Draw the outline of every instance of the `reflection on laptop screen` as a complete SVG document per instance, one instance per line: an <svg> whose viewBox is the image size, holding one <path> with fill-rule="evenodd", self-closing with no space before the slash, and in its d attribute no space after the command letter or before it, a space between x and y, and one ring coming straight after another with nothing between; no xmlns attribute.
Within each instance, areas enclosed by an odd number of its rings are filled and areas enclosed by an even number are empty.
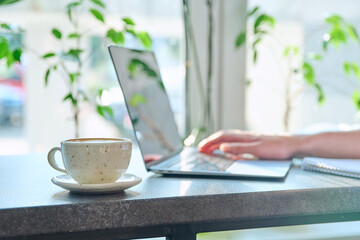
<svg viewBox="0 0 360 240"><path fill-rule="evenodd" d="M178 151L182 148L182 144L165 89L161 79L159 69L154 54L149 52L134 50L112 46L110 46L110 52L127 105L129 113L143 157L146 163L163 158L173 153Z"/></svg>

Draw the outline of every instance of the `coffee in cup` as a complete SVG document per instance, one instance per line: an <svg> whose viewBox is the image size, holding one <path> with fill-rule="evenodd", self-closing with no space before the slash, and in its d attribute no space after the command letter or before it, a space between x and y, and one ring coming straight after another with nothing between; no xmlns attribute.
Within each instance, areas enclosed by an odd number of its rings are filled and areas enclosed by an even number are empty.
<svg viewBox="0 0 360 240"><path fill-rule="evenodd" d="M117 181L126 171L130 162L132 148L132 144L131 140L123 138L81 138L77 139L70 139L61 142L61 147L55 147L50 150L48 154L48 160L50 165L57 170L69 174L74 180L80 184L91 184L112 183ZM65 168L60 167L55 160L55 152L60 150Z"/></svg>

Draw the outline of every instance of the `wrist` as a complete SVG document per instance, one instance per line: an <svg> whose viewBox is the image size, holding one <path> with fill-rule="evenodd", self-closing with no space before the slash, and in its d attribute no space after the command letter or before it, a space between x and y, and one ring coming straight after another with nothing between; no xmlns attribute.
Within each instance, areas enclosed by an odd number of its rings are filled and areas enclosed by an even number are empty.
<svg viewBox="0 0 360 240"><path fill-rule="evenodd" d="M292 138L293 138L292 145L292 156L295 157L302 158L307 156L311 156L311 148L313 144L313 135L293 135Z"/></svg>

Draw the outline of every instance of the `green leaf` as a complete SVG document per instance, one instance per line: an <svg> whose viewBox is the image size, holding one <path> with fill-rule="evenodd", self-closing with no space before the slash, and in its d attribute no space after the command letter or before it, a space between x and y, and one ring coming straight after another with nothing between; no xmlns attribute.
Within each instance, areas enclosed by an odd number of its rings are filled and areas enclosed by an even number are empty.
<svg viewBox="0 0 360 240"><path fill-rule="evenodd" d="M259 9L259 8L257 5L253 10L249 12L247 16L249 17L255 14Z"/></svg>
<svg viewBox="0 0 360 240"><path fill-rule="evenodd" d="M71 23L73 21L72 16L72 11L69 7L67 10L67 14L70 21Z"/></svg>
<svg viewBox="0 0 360 240"><path fill-rule="evenodd" d="M109 29L111 30L108 30L107 35L106 35L113 43L118 44L118 43L123 44L125 43L125 39L124 34L120 31L118 32L113 29Z"/></svg>
<svg viewBox="0 0 360 240"><path fill-rule="evenodd" d="M76 106L77 104L77 100L73 97L72 93L70 93L64 97L63 100L63 101L70 100L71 100L72 105Z"/></svg>
<svg viewBox="0 0 360 240"><path fill-rule="evenodd" d="M135 24L133 20L128 17L124 17L123 19L122 17L122 20L125 24L133 26L135 26Z"/></svg>
<svg viewBox="0 0 360 240"><path fill-rule="evenodd" d="M140 41L145 48L147 49L151 49L152 43L152 42L151 38L147 32L139 32L137 35L140 40Z"/></svg>
<svg viewBox="0 0 360 240"><path fill-rule="evenodd" d="M71 22L73 21L72 16L72 12L73 8L74 8L80 5L83 1L79 1L77 2L73 2L68 4L66 7L68 17Z"/></svg>
<svg viewBox="0 0 360 240"><path fill-rule="evenodd" d="M343 65L343 67L345 74L349 76L351 74L351 70L349 69L351 69L350 64L352 64L348 62L344 62Z"/></svg>
<svg viewBox="0 0 360 240"><path fill-rule="evenodd" d="M9 51L9 46L7 40L3 38L4 39L0 38L0 59L1 59L7 56L10 50Z"/></svg>
<svg viewBox="0 0 360 240"><path fill-rule="evenodd" d="M79 62L80 62L80 54L84 51L80 49L70 49L66 54L65 52L65 56L66 56L70 57Z"/></svg>
<svg viewBox="0 0 360 240"><path fill-rule="evenodd" d="M308 58L311 60L318 60L319 61L323 59L323 56L319 54L311 52L312 53L308 53Z"/></svg>
<svg viewBox="0 0 360 240"><path fill-rule="evenodd" d="M75 57L79 57L79 55L84 51L81 49L70 49L67 54L71 55Z"/></svg>
<svg viewBox="0 0 360 240"><path fill-rule="evenodd" d="M311 64L307 62L304 62L302 67L303 73L304 78L309 85L315 85L315 73L313 68Z"/></svg>
<svg viewBox="0 0 360 240"><path fill-rule="evenodd" d="M56 56L56 54L51 52L49 53L47 53L42 56L43 59L50 58Z"/></svg>
<svg viewBox="0 0 360 240"><path fill-rule="evenodd" d="M345 43L347 42L347 38L345 32L340 28L335 28L331 30L329 34L330 34L330 36L329 43L334 45L335 47L339 47L341 43Z"/></svg>
<svg viewBox="0 0 360 240"><path fill-rule="evenodd" d="M317 91L318 95L318 102L320 105L324 105L325 101L326 100L325 95L320 85L316 83L315 85L314 85Z"/></svg>
<svg viewBox="0 0 360 240"><path fill-rule="evenodd" d="M102 12L101 14L98 10L94 9L91 9L89 10L92 15L98 20L104 23L105 23L104 16L103 18Z"/></svg>
<svg viewBox="0 0 360 240"><path fill-rule="evenodd" d="M104 110L105 108L105 110L110 116L111 117L113 118L114 116L113 109L111 107L107 106L105 106Z"/></svg>
<svg viewBox="0 0 360 240"><path fill-rule="evenodd" d="M295 46L294 45L293 50L294 55L298 55L299 53L299 47Z"/></svg>
<svg viewBox="0 0 360 240"><path fill-rule="evenodd" d="M48 84L48 80L51 70L51 68L48 68L45 75L45 86L49 85Z"/></svg>
<svg viewBox="0 0 360 240"><path fill-rule="evenodd" d="M21 62L21 60L22 50L19 48L15 49L13 52L13 56L15 61Z"/></svg>
<svg viewBox="0 0 360 240"><path fill-rule="evenodd" d="M259 27L263 24L269 25L270 27L274 27L275 25L275 19L272 17L265 14L263 14L259 16L256 20L254 26L254 31L256 34L259 30Z"/></svg>
<svg viewBox="0 0 360 240"><path fill-rule="evenodd" d="M299 48L296 46L288 46L284 49L283 53L283 57L285 57L289 56L290 52L291 53L294 55L298 55L299 53Z"/></svg>
<svg viewBox="0 0 360 240"><path fill-rule="evenodd" d="M257 59L257 54L258 56L257 51L254 51L253 56L253 63L256 63Z"/></svg>
<svg viewBox="0 0 360 240"><path fill-rule="evenodd" d="M69 3L66 7L66 9L71 9L81 4L79 3L81 2L73 2Z"/></svg>
<svg viewBox="0 0 360 240"><path fill-rule="evenodd" d="M352 66L352 70L354 73L357 79L360 80L360 68L358 64L357 63L353 63Z"/></svg>
<svg viewBox="0 0 360 240"><path fill-rule="evenodd" d="M7 30L11 30L10 26L9 25L5 23L1 23L0 26L2 28Z"/></svg>
<svg viewBox="0 0 360 240"><path fill-rule="evenodd" d="M20 1L22 0L0 0L0 6L3 5L7 5L15 3Z"/></svg>
<svg viewBox="0 0 360 240"><path fill-rule="evenodd" d="M82 75L78 72L74 73L69 73L69 76L71 84L73 84L78 78L79 77Z"/></svg>
<svg viewBox="0 0 360 240"><path fill-rule="evenodd" d="M111 107L107 106L102 106L103 110L103 112L107 114L111 117L113 118L114 116L113 109Z"/></svg>
<svg viewBox="0 0 360 240"><path fill-rule="evenodd" d="M325 19L325 22L329 24L336 25L342 24L341 23L343 20L344 19L340 16L335 14L333 15L332 15Z"/></svg>
<svg viewBox="0 0 360 240"><path fill-rule="evenodd" d="M137 34L133 29L125 28L125 31L130 34L134 37L137 38L138 37Z"/></svg>
<svg viewBox="0 0 360 240"><path fill-rule="evenodd" d="M115 43L125 44L125 38L124 34L120 31L115 35L115 39L118 41Z"/></svg>
<svg viewBox="0 0 360 240"><path fill-rule="evenodd" d="M256 20L255 21L254 27L254 31L255 33L257 29L260 25L263 20L264 16L263 14L259 16L258 16Z"/></svg>
<svg viewBox="0 0 360 240"><path fill-rule="evenodd" d="M115 37L117 33L115 29L109 29L107 32L106 37L110 39L112 42L116 43L116 37Z"/></svg>
<svg viewBox="0 0 360 240"><path fill-rule="evenodd" d="M130 106L134 107L135 109L138 105L143 104L147 102L147 100L143 95L139 94L134 94L131 98L129 102Z"/></svg>
<svg viewBox="0 0 360 240"><path fill-rule="evenodd" d="M98 97L101 98L102 94L104 90L105 89L99 89L98 92Z"/></svg>
<svg viewBox="0 0 360 240"><path fill-rule="evenodd" d="M6 57L7 61L7 66L9 67L13 64L15 63L15 59L13 53L10 51L9 51Z"/></svg>
<svg viewBox="0 0 360 240"><path fill-rule="evenodd" d="M106 118L107 115L113 118L114 116L114 114L112 108L108 106L105 106L97 105L97 111L102 117Z"/></svg>
<svg viewBox="0 0 360 240"><path fill-rule="evenodd" d="M97 5L103 8L105 8L106 7L104 3L100 0L92 0L90 1Z"/></svg>
<svg viewBox="0 0 360 240"><path fill-rule="evenodd" d="M290 52L290 48L292 47L288 46L286 47L285 48L283 52L283 57L287 57L288 56Z"/></svg>
<svg viewBox="0 0 360 240"><path fill-rule="evenodd" d="M350 24L349 23L346 27L346 30L350 38L354 40L352 41L359 42L359 37L356 30L354 26Z"/></svg>
<svg viewBox="0 0 360 240"><path fill-rule="evenodd" d="M355 77L359 80L360 80L360 69L359 65L355 62L344 62L343 67L345 74L349 76L352 74L350 73L354 73Z"/></svg>
<svg viewBox="0 0 360 240"><path fill-rule="evenodd" d="M263 22L266 23L272 27L276 26L275 25L275 18L272 17L267 15L264 15Z"/></svg>
<svg viewBox="0 0 360 240"><path fill-rule="evenodd" d="M235 46L238 48L243 45L245 44L246 40L246 32L242 32L236 37Z"/></svg>
<svg viewBox="0 0 360 240"><path fill-rule="evenodd" d="M61 39L62 37L62 33L56 28L54 28L52 29L52 33L57 39Z"/></svg>
<svg viewBox="0 0 360 240"><path fill-rule="evenodd" d="M255 50L258 43L259 44L261 40L261 38L258 38L253 42L252 46L253 50Z"/></svg>
<svg viewBox="0 0 360 240"><path fill-rule="evenodd" d="M158 79L158 83L161 90L165 92L165 88L164 84L161 79Z"/></svg>
<svg viewBox="0 0 360 240"><path fill-rule="evenodd" d="M103 109L101 105L97 105L97 111L101 116L105 118L105 115Z"/></svg>
<svg viewBox="0 0 360 240"><path fill-rule="evenodd" d="M353 102L355 105L358 112L360 109L360 94L359 90L355 90L352 95Z"/></svg>
<svg viewBox="0 0 360 240"><path fill-rule="evenodd" d="M69 38L81 38L81 34L77 33L72 33L67 36Z"/></svg>

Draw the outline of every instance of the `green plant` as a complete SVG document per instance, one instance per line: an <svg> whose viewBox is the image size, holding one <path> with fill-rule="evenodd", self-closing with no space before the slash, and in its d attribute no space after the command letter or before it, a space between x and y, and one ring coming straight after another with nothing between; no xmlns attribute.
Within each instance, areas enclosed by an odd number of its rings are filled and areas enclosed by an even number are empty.
<svg viewBox="0 0 360 240"><path fill-rule="evenodd" d="M0 61L4 59L5 60L8 67L12 66L15 62L20 62L21 60L21 56L23 51L23 47L22 44L15 44L18 42L22 42L20 41L15 41L15 38L20 38L24 31L21 27L11 24L3 22L0 22ZM8 5L19 2L21 0L0 0L0 6L7 5Z"/></svg>
<svg viewBox="0 0 360 240"><path fill-rule="evenodd" d="M302 56L298 56L302 50L299 46L290 45L279 40L284 38L278 36L274 29L276 25L276 19L272 16L261 12L259 7L256 7L247 14L247 19L253 22L252 32L242 32L235 38L235 47L239 48L247 44L252 55L253 64L256 64L259 56L259 52L258 47L265 37L269 38L283 49L282 56L288 63L289 68L285 69L282 75L285 76L284 96L285 110L283 116L283 122L284 130L288 132L292 106L294 101L303 89L303 85L297 86L295 83L297 79L302 79L302 82L312 87L317 92L318 96L317 100L320 105L325 103L326 96L316 78L316 73L313 63L316 61L322 61L330 45L339 48L341 45L346 43L348 38L350 38L359 44L359 39L355 27L338 15L331 15L325 19L326 31L323 36L322 47L324 52L320 53L307 52ZM360 68L356 63L348 62L344 62L344 71L349 75L353 72L360 80ZM354 101L359 103L357 108L360 109L360 91L355 91L353 95ZM296 61L301 57L301 61Z"/></svg>
<svg viewBox="0 0 360 240"><path fill-rule="evenodd" d="M327 51L330 45L332 45L339 49L343 45L347 44L350 38L354 42L359 45L360 41L359 36L355 27L351 24L344 20L344 18L335 14L325 19L325 20L329 28L329 30L324 34L323 39L323 50ZM358 62L343 61L343 69L346 76L350 77L354 76L360 82L360 68ZM360 89L355 89L352 94L352 99L355 106L358 112L360 111Z"/></svg>
<svg viewBox="0 0 360 240"><path fill-rule="evenodd" d="M46 71L44 79L46 87L48 84L50 76L53 72L60 73L67 86L68 90L62 101L70 101L73 113L73 118L75 125L75 137L79 137L79 116L81 103L90 101L89 94L82 88L81 81L83 74L84 64L92 56L93 52L85 47L82 39L88 34L86 30L82 29L80 22L81 16L80 11L85 9L91 16L95 18L102 27L106 29L104 39L116 44L124 45L127 35L131 35L140 41L144 48L150 49L152 44L152 40L147 32L136 30L134 21L130 18L126 17L121 19L122 27L118 29L107 26L106 20L104 13L106 6L102 0L80 0L69 3L66 7L67 18L72 27L71 32L65 35L63 31L58 28L52 28L52 36L59 41L66 42L61 46L67 46L66 48L56 49L46 53L41 57L49 62L49 66ZM108 106L104 106L98 103L94 103L99 114L104 117L113 118L113 110ZM100 89L97 96L101 98L104 89ZM89 7L86 9L86 3L89 3Z"/></svg>

